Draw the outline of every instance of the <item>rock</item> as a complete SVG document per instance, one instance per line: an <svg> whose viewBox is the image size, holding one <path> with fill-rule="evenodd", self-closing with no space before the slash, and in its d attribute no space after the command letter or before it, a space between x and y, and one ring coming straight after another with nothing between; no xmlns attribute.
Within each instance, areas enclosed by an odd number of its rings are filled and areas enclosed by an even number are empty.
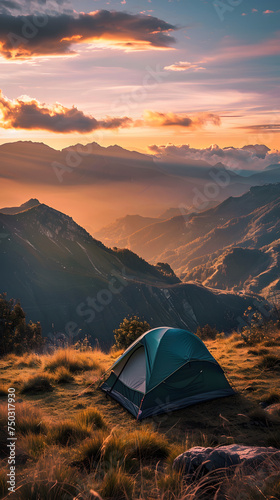
<svg viewBox="0 0 280 500"><path fill-rule="evenodd" d="M256 469L268 459L279 462L280 467L280 450L270 447L245 446L243 445L233 444L214 448L194 447L180 455L173 461L173 468L178 471L183 471L184 474L193 475L199 474L203 475L208 473L208 472L226 468L234 468L242 465L242 467L249 469Z"/></svg>
<svg viewBox="0 0 280 500"><path fill-rule="evenodd" d="M265 411L269 413L269 415L276 417L280 417L280 403L275 403L271 405L270 405L265 408Z"/></svg>

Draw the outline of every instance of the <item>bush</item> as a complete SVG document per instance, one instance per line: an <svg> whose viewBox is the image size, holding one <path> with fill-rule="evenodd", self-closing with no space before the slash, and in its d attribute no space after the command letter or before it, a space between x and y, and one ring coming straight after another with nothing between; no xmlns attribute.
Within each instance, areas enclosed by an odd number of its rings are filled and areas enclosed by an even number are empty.
<svg viewBox="0 0 280 500"><path fill-rule="evenodd" d="M214 327L212 327L208 324L204 325L206 326L200 327L200 325L197 329L196 334L201 340L212 340L216 339L217 335L219 334L218 330Z"/></svg>
<svg viewBox="0 0 280 500"><path fill-rule="evenodd" d="M41 350L44 344L40 323L26 323L26 317L25 313L21 307L18 301L15 305L15 300L6 300L6 294L2 294L0 297L0 356L2 356L12 352L15 352L19 354L28 351L35 350Z"/></svg>
<svg viewBox="0 0 280 500"><path fill-rule="evenodd" d="M53 391L53 387L51 384L51 380L49 376L45 375L38 375L30 377L27 381L24 381L20 392L23 394L26 393L32 393L49 392Z"/></svg>
<svg viewBox="0 0 280 500"><path fill-rule="evenodd" d="M140 317L134 316L124 318L123 322L119 326L119 328L114 330L114 336L115 340L114 349L126 349L140 336L151 328L149 324L145 321L141 321Z"/></svg>

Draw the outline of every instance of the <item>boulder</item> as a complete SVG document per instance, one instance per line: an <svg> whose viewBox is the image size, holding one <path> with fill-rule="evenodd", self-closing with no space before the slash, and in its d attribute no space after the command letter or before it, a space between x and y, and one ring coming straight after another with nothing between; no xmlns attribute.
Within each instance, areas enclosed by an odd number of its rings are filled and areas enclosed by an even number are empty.
<svg viewBox="0 0 280 500"><path fill-rule="evenodd" d="M275 403L271 405L270 405L265 408L265 411L269 413L269 415L273 416L274 417L280 417L280 403Z"/></svg>
<svg viewBox="0 0 280 500"><path fill-rule="evenodd" d="M280 468L280 450L270 447L245 446L243 445L233 444L231 445L221 446L216 448L194 447L178 456L173 463L174 470L181 471L185 474L192 475L204 475L215 470L228 468L229 470L241 466L248 469L256 469L269 459L270 463L279 461Z"/></svg>

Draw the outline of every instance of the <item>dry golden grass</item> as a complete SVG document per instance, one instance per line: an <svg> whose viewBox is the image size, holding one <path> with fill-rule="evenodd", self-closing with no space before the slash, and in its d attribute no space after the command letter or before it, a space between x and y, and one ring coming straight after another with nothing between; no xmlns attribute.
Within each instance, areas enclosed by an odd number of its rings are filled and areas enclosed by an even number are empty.
<svg viewBox="0 0 280 500"><path fill-rule="evenodd" d="M156 500L208 500L220 487L221 497L230 500L253 500L266 497L277 498L279 479L274 471L257 484L261 493L240 474L230 480L225 475L217 485L211 475L194 484L185 484L181 475L172 471L172 462L177 455L193 446L214 446L234 443L264 446L271 445L280 448L280 419L272 418L260 407L260 403L271 404L280 401L280 371L274 369L280 354L280 345L266 346L262 343L253 347L246 346L236 334L229 338L206 342L208 348L224 369L227 377L237 392L235 396L206 402L139 423L117 403L97 389L97 379L115 360L120 353L105 354L99 350L84 352L69 349L40 357L10 356L0 361L0 373L4 387L16 387L16 400L23 399L16 403L18 447L30 457L25 464L18 463L18 489L16 500L52 500L69 499L90 500L90 490L97 491L103 500L113 498ZM26 383L43 373L55 388L52 392L29 392L21 394L22 380ZM6 392L0 405L0 427L4 429L7 419ZM0 474L0 492L6 490L5 476ZM60 383L65 378L69 383ZM260 366L264 358L266 365ZM235 347L236 342L243 345ZM2 468L6 467L5 459ZM268 352L261 352L265 348Z"/></svg>
<svg viewBox="0 0 280 500"><path fill-rule="evenodd" d="M43 357L45 371L55 372L59 368L63 367L72 373L80 372L90 370L100 370L101 368L100 362L98 360L96 355L96 351L88 351L84 352L69 348L65 349L60 349L55 352L51 355L47 355Z"/></svg>

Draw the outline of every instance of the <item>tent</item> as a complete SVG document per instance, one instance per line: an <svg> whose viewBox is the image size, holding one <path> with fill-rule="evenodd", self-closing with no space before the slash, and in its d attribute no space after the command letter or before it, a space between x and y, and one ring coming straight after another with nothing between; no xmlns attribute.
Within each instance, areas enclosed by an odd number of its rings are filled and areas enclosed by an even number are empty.
<svg viewBox="0 0 280 500"><path fill-rule="evenodd" d="M186 330L166 327L160 327L148 331L138 338L117 360L110 369L110 375L100 388L120 403L139 420L161 413L167 412L212 399L231 395L235 393L229 384L221 367L209 352L202 340L198 337Z"/></svg>

